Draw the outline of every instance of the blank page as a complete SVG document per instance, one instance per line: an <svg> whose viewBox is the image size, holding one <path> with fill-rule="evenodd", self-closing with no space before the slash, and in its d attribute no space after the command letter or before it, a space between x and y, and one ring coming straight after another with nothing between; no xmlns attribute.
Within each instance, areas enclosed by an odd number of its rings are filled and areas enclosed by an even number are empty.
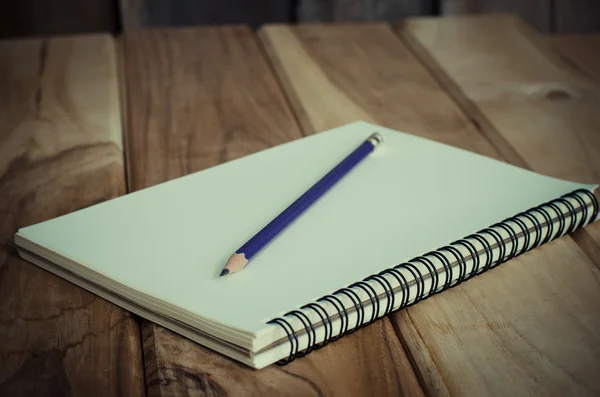
<svg viewBox="0 0 600 397"><path fill-rule="evenodd" d="M244 331L254 333L264 328L266 321L370 275L437 248L508 217L579 188L593 187L543 176L463 150L363 122L358 122L308 137L78 211L74 213L20 230L25 237L130 287L211 320ZM384 141L360 164L252 261L242 272L219 278L219 273L231 254L376 130L383 135Z"/></svg>

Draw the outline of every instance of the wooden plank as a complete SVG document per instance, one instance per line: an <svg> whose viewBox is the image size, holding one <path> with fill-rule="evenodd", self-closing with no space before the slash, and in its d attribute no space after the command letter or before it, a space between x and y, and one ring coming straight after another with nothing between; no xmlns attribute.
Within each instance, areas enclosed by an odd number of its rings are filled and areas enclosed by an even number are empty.
<svg viewBox="0 0 600 397"><path fill-rule="evenodd" d="M298 22L331 21L394 21L404 17L429 14L433 12L435 5L435 0L345 0L341 1L333 0L299 0L296 11Z"/></svg>
<svg viewBox="0 0 600 397"><path fill-rule="evenodd" d="M479 14L502 13L515 14L539 31L543 33L548 33L553 31L553 14L554 10L552 6L554 0L530 0L526 1L518 0L440 0L441 15L449 16Z"/></svg>
<svg viewBox="0 0 600 397"><path fill-rule="evenodd" d="M98 0L59 0L50 2L35 0L22 0L18 1L6 1L2 3L3 8L0 18L0 37L6 38L11 37L36 36L98 32L116 32L118 24L116 9L112 1Z"/></svg>
<svg viewBox="0 0 600 397"><path fill-rule="evenodd" d="M600 367L600 334L594 331L599 327L600 288L598 270L580 246L573 244L572 238L563 238L516 259L440 300L417 306L405 316L397 317L396 327L409 339L415 341L412 355L420 368L435 368L426 379L429 388L442 394L505 395L597 395L600 391L600 381L596 375ZM446 89L494 142L504 141L506 145L497 145L505 158L516 156L529 168L548 175L596 183L600 178L600 143L596 131L600 120L597 114L599 96L597 86L561 61L545 42L517 19L509 17L416 18L398 27L400 33L444 85ZM593 241L600 225L594 224L578 233ZM508 144L513 150L504 152Z"/></svg>
<svg viewBox="0 0 600 397"><path fill-rule="evenodd" d="M595 33L600 32L600 3L596 0L580 0L576 2L569 0L554 0L554 8L553 12L555 21L555 32L562 34L572 34Z"/></svg>
<svg viewBox="0 0 600 397"><path fill-rule="evenodd" d="M139 329L134 319L125 311L19 258L16 253L8 251L4 243L21 227L56 217L123 194L125 185L114 43L109 36L98 35L84 37L7 41L0 42L0 187L3 196L0 202L0 359L0 395L117 395L136 396L144 393Z"/></svg>
<svg viewBox="0 0 600 397"><path fill-rule="evenodd" d="M246 27L208 28L127 32L124 37L126 63L128 118L128 157L131 189L136 190L193 172L301 137L302 134L253 33ZM357 332L345 342L332 345L284 367L272 366L259 371L252 370L149 322L142 326L147 388L150 395L208 394L281 395L423 395L414 374L389 321L385 321L363 332Z"/></svg>
<svg viewBox="0 0 600 397"><path fill-rule="evenodd" d="M264 0L248 2L247 0L232 0L224 2L212 1L182 0L119 0L119 9L124 30L135 28L152 26L157 27L226 24L248 24L255 27L268 22L289 22L292 17L292 0Z"/></svg>

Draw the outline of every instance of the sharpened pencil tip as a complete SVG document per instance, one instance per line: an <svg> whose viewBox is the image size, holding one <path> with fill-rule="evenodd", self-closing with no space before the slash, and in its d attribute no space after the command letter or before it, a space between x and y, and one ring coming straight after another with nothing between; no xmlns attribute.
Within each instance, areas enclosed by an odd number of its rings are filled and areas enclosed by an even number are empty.
<svg viewBox="0 0 600 397"><path fill-rule="evenodd" d="M222 276L235 273L243 269L249 261L245 257L245 253L234 253L229 259L227 263L224 267L221 273L221 277Z"/></svg>
<svg viewBox="0 0 600 397"><path fill-rule="evenodd" d="M221 273L220 272L220 277L227 275L230 273L229 269L223 269Z"/></svg>

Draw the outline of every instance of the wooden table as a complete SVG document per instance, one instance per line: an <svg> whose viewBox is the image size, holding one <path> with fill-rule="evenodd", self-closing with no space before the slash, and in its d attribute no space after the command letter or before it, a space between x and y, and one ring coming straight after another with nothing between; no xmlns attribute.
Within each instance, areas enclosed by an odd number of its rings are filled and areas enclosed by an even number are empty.
<svg viewBox="0 0 600 397"><path fill-rule="evenodd" d="M118 38L100 35L4 41L0 45L0 236L4 242L21 226L41 221L326 129L360 119L430 138L553 176L593 183L600 182L600 35L580 37L542 37L510 15L445 19L412 19L398 24L272 25L255 32L243 26L128 31ZM382 320L289 365L254 371L125 311L23 261L3 245L0 250L0 395L170 396L187 395L383 396L600 395L600 224L595 224L526 254L486 274Z"/></svg>

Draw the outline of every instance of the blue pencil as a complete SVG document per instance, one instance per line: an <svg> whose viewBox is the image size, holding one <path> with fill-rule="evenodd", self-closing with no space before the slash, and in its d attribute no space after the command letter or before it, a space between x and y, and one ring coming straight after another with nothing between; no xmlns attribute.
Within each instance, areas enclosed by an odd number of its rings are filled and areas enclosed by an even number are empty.
<svg viewBox="0 0 600 397"><path fill-rule="evenodd" d="M378 144L383 140L382 136L378 133L374 133L337 165L294 202L282 212L267 225L237 250L230 258L220 274L220 277L237 272L243 269L256 255L318 199L324 194L373 151Z"/></svg>

